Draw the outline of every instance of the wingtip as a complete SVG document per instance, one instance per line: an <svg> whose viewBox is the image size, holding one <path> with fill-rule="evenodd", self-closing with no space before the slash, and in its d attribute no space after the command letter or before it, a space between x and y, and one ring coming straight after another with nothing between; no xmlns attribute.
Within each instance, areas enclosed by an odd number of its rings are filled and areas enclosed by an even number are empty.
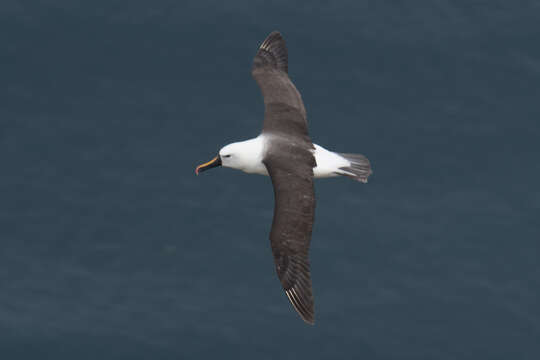
<svg viewBox="0 0 540 360"><path fill-rule="evenodd" d="M304 322L310 325L315 325L315 316L312 301L306 301L296 292L294 288L285 291L286 294L289 300L297 312Z"/></svg>
<svg viewBox="0 0 540 360"><path fill-rule="evenodd" d="M254 61L253 69L263 68L269 66L284 71L286 74L288 71L288 54L285 41L283 37L279 31L272 31L259 46L259 49Z"/></svg>
<svg viewBox="0 0 540 360"><path fill-rule="evenodd" d="M314 317L310 319L304 318L302 318L305 323L309 325L313 326L315 325L315 321Z"/></svg>
<svg viewBox="0 0 540 360"><path fill-rule="evenodd" d="M273 30L267 37L267 38L270 37L277 36L282 37L282 33L281 35L280 31L276 30Z"/></svg>
<svg viewBox="0 0 540 360"><path fill-rule="evenodd" d="M284 41L283 37L280 32L275 30L270 33L261 44L258 48L265 50L270 51L273 44L279 41Z"/></svg>
<svg viewBox="0 0 540 360"><path fill-rule="evenodd" d="M265 41L269 40L270 39L275 40L279 38L283 38L282 34L277 30L273 30L273 31L269 33L265 39Z"/></svg>

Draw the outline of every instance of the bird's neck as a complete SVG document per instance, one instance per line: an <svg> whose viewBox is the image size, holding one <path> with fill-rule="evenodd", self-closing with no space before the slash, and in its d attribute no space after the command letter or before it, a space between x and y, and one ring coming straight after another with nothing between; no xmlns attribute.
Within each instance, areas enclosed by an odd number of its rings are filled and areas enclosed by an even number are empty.
<svg viewBox="0 0 540 360"><path fill-rule="evenodd" d="M263 163L264 154L265 148L265 141L264 136L261 135L257 137L237 143L238 148L240 149L239 153L241 158L239 163L237 164L236 168L243 171L247 173L251 173L264 175L268 175L266 168Z"/></svg>

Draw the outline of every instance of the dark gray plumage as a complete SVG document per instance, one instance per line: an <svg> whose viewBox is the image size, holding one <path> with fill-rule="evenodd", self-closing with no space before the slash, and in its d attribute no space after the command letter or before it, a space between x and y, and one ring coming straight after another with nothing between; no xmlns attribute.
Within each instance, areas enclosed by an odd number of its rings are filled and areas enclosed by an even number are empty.
<svg viewBox="0 0 540 360"><path fill-rule="evenodd" d="M289 299L302 318L310 324L314 324L314 306L308 253L314 219L315 201L313 178L313 169L316 165L312 150L314 148L308 133L306 113L302 99L297 89L288 77L287 50L284 40L279 32L272 32L261 45L254 59L252 74L260 87L264 98L265 108L265 115L262 132L271 140L263 162L267 169L273 184L275 199L274 216L270 236L271 246L279 279Z"/></svg>

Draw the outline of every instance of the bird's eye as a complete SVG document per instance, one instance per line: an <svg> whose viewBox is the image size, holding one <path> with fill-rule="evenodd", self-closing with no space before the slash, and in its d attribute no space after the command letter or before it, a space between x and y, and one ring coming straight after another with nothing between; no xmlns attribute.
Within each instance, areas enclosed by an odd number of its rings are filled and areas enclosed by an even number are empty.
<svg viewBox="0 0 540 360"><path fill-rule="evenodd" d="M232 156L230 155L223 155L224 158L228 158Z"/></svg>

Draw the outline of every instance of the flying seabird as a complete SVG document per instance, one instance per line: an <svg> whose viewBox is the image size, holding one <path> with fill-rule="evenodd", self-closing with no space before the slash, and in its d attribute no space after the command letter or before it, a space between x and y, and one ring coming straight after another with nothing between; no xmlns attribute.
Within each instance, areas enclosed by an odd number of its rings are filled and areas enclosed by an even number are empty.
<svg viewBox="0 0 540 360"><path fill-rule="evenodd" d="M265 112L262 133L255 138L227 145L222 148L215 158L196 167L196 174L217 166L223 166L241 170L245 172L270 176L274 190L275 204L270 239L277 274L288 298L302 319L309 324L314 324L314 303L308 253L314 219L315 199L313 178L344 176L365 183L372 172L369 160L364 155L332 152L312 142L309 136L305 108L300 94L288 76L288 54L285 42L281 34L275 30L261 44L252 64L252 75L261 89L265 106Z"/></svg>

